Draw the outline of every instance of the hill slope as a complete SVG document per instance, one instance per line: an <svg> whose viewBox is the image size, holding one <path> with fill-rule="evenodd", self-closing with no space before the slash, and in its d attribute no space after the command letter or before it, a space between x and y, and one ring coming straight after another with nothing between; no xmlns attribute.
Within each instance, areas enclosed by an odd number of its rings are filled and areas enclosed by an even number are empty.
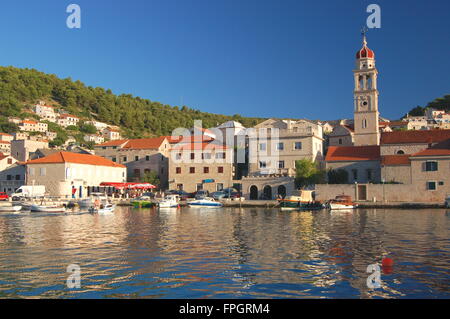
<svg viewBox="0 0 450 319"><path fill-rule="evenodd" d="M229 120L240 121L245 127L251 127L262 120L257 118L246 118L239 115L229 116L202 112L183 106L182 108L174 107L127 94L115 95L111 91L99 87L95 88L86 86L81 81L73 81L69 78L61 79L52 74L46 74L33 69L23 69L12 67L0 67L0 129L5 123L7 117L15 116L23 118L31 115L27 113L38 100L43 100L68 112L86 119L93 119L122 127L126 137L136 138L146 136L169 135L176 127L193 127L193 120L203 120L203 127L212 127Z"/></svg>

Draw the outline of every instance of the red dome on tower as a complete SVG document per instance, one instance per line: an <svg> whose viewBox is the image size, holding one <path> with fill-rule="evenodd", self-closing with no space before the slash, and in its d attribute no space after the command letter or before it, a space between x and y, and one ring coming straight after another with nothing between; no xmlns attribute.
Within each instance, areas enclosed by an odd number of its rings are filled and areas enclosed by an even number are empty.
<svg viewBox="0 0 450 319"><path fill-rule="evenodd" d="M364 58L375 58L375 55L373 51L366 46L365 45L362 49L357 52L356 57L357 59Z"/></svg>
<svg viewBox="0 0 450 319"><path fill-rule="evenodd" d="M367 42L365 34L364 33L363 40L363 47L357 52L356 57L357 59L366 58L375 58L375 54L374 51L373 51L367 47Z"/></svg>

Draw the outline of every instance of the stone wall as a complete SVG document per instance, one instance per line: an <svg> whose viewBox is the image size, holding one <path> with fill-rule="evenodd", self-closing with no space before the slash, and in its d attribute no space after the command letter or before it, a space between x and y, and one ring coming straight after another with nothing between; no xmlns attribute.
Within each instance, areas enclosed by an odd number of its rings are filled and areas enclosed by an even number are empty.
<svg viewBox="0 0 450 319"><path fill-rule="evenodd" d="M343 194L349 195L355 200L361 199L365 195L367 201L382 203L384 202L395 203L443 203L447 194L450 190L446 188L442 188L435 190L426 190L424 185L402 184L321 184L317 184L315 190L317 200L324 201L335 198L335 196ZM365 190L365 194L360 193Z"/></svg>

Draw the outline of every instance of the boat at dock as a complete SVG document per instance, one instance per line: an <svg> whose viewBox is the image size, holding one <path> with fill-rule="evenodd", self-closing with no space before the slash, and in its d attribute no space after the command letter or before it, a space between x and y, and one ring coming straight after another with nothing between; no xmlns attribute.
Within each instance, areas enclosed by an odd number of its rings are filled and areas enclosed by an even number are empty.
<svg viewBox="0 0 450 319"><path fill-rule="evenodd" d="M22 206L20 205L1 205L0 208L0 212L17 212L21 210L22 208Z"/></svg>
<svg viewBox="0 0 450 319"><path fill-rule="evenodd" d="M175 208L179 207L179 195L167 195L162 201L158 202L158 207L161 208Z"/></svg>
<svg viewBox="0 0 450 319"><path fill-rule="evenodd" d="M155 206L155 204L152 200L150 196L141 196L131 200L130 203L136 208L150 208L154 206Z"/></svg>
<svg viewBox="0 0 450 319"><path fill-rule="evenodd" d="M339 195L335 197L335 199L329 201L328 203L328 207L332 210L346 210L353 209L357 207L357 204L353 202L351 196L347 195Z"/></svg>
<svg viewBox="0 0 450 319"><path fill-rule="evenodd" d="M117 205L111 204L107 204L105 205L101 205L98 207L93 206L88 209L89 213L96 214L110 214L114 213L116 206Z"/></svg>
<svg viewBox="0 0 450 319"><path fill-rule="evenodd" d="M50 212L54 213L59 212L65 212L66 210L64 206L54 205L44 205L32 204L30 208L31 212Z"/></svg>
<svg viewBox="0 0 450 319"><path fill-rule="evenodd" d="M190 207L201 208L218 208L223 207L223 204L222 203L215 200L212 198L206 197L204 198L196 199L189 202L186 204Z"/></svg>
<svg viewBox="0 0 450 319"><path fill-rule="evenodd" d="M320 202L314 200L312 195L313 191L309 190L300 190L298 196L294 195L292 196L288 196L282 199L279 199L279 203L281 210L319 210L324 208L324 204Z"/></svg>

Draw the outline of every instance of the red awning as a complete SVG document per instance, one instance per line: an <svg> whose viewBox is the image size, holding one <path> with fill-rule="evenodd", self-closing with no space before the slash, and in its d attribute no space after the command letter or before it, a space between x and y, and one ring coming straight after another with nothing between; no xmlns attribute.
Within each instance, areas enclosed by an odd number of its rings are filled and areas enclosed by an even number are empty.
<svg viewBox="0 0 450 319"><path fill-rule="evenodd" d="M127 183L107 182L103 182L99 185L105 187L114 187L118 189L152 189L156 188L156 186L149 183Z"/></svg>

